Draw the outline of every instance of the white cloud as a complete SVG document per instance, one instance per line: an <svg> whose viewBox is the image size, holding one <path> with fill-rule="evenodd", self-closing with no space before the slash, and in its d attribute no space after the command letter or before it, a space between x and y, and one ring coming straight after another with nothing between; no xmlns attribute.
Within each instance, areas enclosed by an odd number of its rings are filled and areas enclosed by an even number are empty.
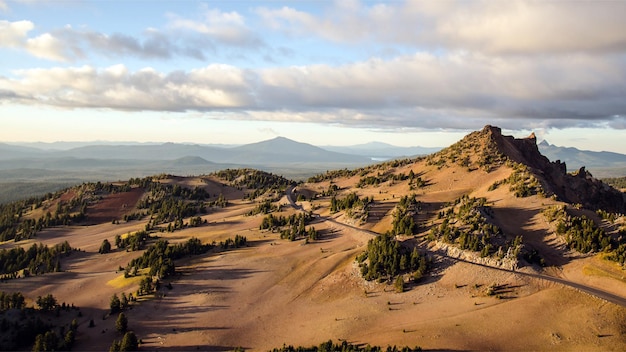
<svg viewBox="0 0 626 352"><path fill-rule="evenodd" d="M200 20L195 20L171 14L170 19L169 27L175 30L186 30L198 33L207 36L207 39L220 44L232 46L247 47L257 47L261 45L261 39L245 24L245 18L237 12L223 12L218 9L205 9Z"/></svg>
<svg viewBox="0 0 626 352"><path fill-rule="evenodd" d="M572 2L504 1L416 1L394 2L369 6L364 4L337 5L316 16L290 7L284 7L277 9L261 8L256 11L268 27L288 33L309 36L313 34L325 39L344 43L365 42L377 42L383 44L401 44L421 48L427 47L431 48L460 49L493 54L536 54L574 52L623 52L626 48L626 23L623 19L626 12L626 2L620 1L597 2L577 1Z"/></svg>
<svg viewBox="0 0 626 352"><path fill-rule="evenodd" d="M33 23L29 21L21 21L11 22L3 20L0 20L0 42L2 46L11 47L18 47L22 46L28 34L34 27Z"/></svg>
<svg viewBox="0 0 626 352"><path fill-rule="evenodd" d="M222 65L211 65L199 70L188 72L174 72L167 75L148 68L131 73L124 65L116 65L103 70L98 70L89 66L66 68L20 70L15 72L19 79L0 79L0 91L13 93L6 98L19 103L40 104L71 108L104 108L126 110L161 110L172 111L220 109L254 105L248 93L243 71L234 67Z"/></svg>
<svg viewBox="0 0 626 352"><path fill-rule="evenodd" d="M235 111L241 118L273 120L294 120L380 128L421 127L476 128L488 123L497 124L505 128L557 127L595 125L613 121L611 125L616 128L622 125L626 107L623 88L626 84L626 63L615 56L601 58L580 54L563 61L552 57L503 59L468 53L451 53L445 56L421 53L388 60L372 59L342 66L316 65L246 70L234 66L213 64L199 69L163 73L151 68L131 72L121 64L101 70L88 66L70 68L36 69L16 71L14 79L0 78L1 99L18 103L34 103L73 108L104 108L128 110L205 111Z"/></svg>

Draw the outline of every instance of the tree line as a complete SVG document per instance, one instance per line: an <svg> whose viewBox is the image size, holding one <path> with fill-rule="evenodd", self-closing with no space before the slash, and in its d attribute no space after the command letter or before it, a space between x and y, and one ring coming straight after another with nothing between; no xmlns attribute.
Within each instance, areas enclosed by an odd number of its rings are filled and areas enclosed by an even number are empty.
<svg viewBox="0 0 626 352"><path fill-rule="evenodd" d="M359 264L362 276L367 280L385 280L390 281L399 276L405 274L410 273L412 278L416 281L422 278L427 271L429 266L429 261L426 255L421 254L415 246L411 251L404 246L394 238L396 237L388 232L379 236L369 240L366 251L357 257L356 260Z"/></svg>
<svg viewBox="0 0 626 352"><path fill-rule="evenodd" d="M264 217L259 227L261 231L266 229L275 232L280 232L280 236L282 239L286 239L293 241L303 238L307 238L311 240L317 240L320 236L313 226L307 228L306 225L312 220L312 216L308 213L296 213L286 217L281 215L277 216L270 214Z"/></svg>
<svg viewBox="0 0 626 352"><path fill-rule="evenodd" d="M78 311L78 316L82 315L79 308L65 303L59 304L52 294L37 297L36 302L38 309L26 306L24 297L21 292L6 293L0 291L0 312L2 316L0 323L0 332L4 336L0 343L0 350L22 350L32 345L32 351L70 351L74 344L79 323L74 319L68 324L58 326L52 323L51 314L58 318L63 314L73 311ZM15 310L18 314L3 314L9 310Z"/></svg>
<svg viewBox="0 0 626 352"><path fill-rule="evenodd" d="M4 249L0 250L0 273L4 279L16 278L20 270L24 270L24 275L36 275L51 272L56 272L61 271L60 259L65 256L68 256L73 250L67 241L50 247L41 243L32 245L27 249L20 247L16 247L9 249Z"/></svg>
<svg viewBox="0 0 626 352"><path fill-rule="evenodd" d="M335 343L331 340L329 340L316 346L305 347L301 346L295 347L291 345L284 345L280 348L275 348L270 351L273 352L413 352L422 351L421 347L416 346L412 348L407 346L402 347L392 346L388 346L385 348L379 346L375 346L359 344L358 345L352 344L344 340L339 343Z"/></svg>

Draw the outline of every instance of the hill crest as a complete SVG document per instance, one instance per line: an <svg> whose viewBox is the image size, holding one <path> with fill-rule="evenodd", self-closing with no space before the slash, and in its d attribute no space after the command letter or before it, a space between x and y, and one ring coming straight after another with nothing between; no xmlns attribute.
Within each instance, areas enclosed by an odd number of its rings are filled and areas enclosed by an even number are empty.
<svg viewBox="0 0 626 352"><path fill-rule="evenodd" d="M516 138L512 136L504 135L499 127L488 125L481 130L471 133L460 141L445 150L449 158L450 152L459 152L464 155L462 161L470 167L472 159L477 160L478 166L489 172L509 161L519 164L525 165L540 182L547 195L555 195L559 199L572 204L579 204L591 209L603 209L623 213L626 209L626 198L624 194L603 183L595 178L582 166L576 173L568 174L566 164L558 160L552 162L540 152L534 132L526 138ZM467 150L472 151L474 155L468 154Z"/></svg>

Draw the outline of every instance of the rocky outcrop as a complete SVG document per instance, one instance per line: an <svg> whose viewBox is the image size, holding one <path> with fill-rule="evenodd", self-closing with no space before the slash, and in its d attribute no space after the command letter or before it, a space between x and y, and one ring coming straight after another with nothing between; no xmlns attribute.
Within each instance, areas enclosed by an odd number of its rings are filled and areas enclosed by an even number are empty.
<svg viewBox="0 0 626 352"><path fill-rule="evenodd" d="M485 126L481 132L486 138L490 138L497 146L499 152L511 160L528 166L539 180L548 195L553 194L563 201L574 204L580 204L586 208L593 209L601 209L611 212L626 213L626 195L595 178L583 167L576 173L570 175L566 171L566 164L558 160L553 162L539 152L534 133L526 138L517 139L512 136L502 135L500 128L492 126Z"/></svg>

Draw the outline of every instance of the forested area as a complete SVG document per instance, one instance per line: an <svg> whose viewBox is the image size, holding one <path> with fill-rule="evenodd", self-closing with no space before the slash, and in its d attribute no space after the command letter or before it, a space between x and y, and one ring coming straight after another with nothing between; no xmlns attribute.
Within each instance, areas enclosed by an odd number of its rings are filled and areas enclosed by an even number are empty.
<svg viewBox="0 0 626 352"><path fill-rule="evenodd" d="M617 262L623 265L626 263L626 231L623 227L615 237L608 234L591 219L584 215L578 216L569 215L566 205L545 208L544 215L549 222L555 223L556 233L564 238L569 248L582 253L593 253L601 251L607 253L606 258ZM600 217L612 223L620 217L616 214L608 213L601 210L597 212Z"/></svg>
<svg viewBox="0 0 626 352"><path fill-rule="evenodd" d="M430 238L456 245L461 249L479 252L482 257L486 257L495 254L498 258L502 258L507 255L517 256L517 248L521 243L521 238L514 241L506 241L503 233L496 225L489 222L488 218L492 217L491 212L491 208L486 205L486 198L475 198L464 195L448 205L447 210L439 212L438 219L444 219L440 224L431 228L429 235ZM513 253L508 249L513 249Z"/></svg>
<svg viewBox="0 0 626 352"><path fill-rule="evenodd" d="M65 303L59 304L53 295L39 296L35 301L38 308L25 306L25 298L21 292L0 292L0 346L0 350L6 351L19 350L32 347L32 351L70 351L74 344L78 327L77 319L72 319L70 323L59 323L70 319L72 312L78 311L78 316L82 315L79 308Z"/></svg>
<svg viewBox="0 0 626 352"><path fill-rule="evenodd" d="M413 217L416 216L421 208L420 202L416 200L416 196L412 194L407 196L403 196L396 206L396 208L393 214L392 228L390 232L393 236L401 235L405 235L409 236L412 235L418 231L418 226Z"/></svg>
<svg viewBox="0 0 626 352"><path fill-rule="evenodd" d="M395 236L388 233L376 237L368 241L367 250L356 258L361 268L361 274L367 280L386 280L390 281L400 275L410 273L412 278L417 281L422 278L428 269L429 263L427 256L422 254L414 246L413 250L409 250L403 246L399 241L395 240Z"/></svg>
<svg viewBox="0 0 626 352"><path fill-rule="evenodd" d="M285 345L281 348L275 348L270 352L412 352L423 351L420 347L406 347L387 346L385 349L379 346L375 346L359 344L358 345L352 344L344 340L339 343L335 343L331 340L315 346L306 347L300 346L296 347L289 345L290 346Z"/></svg>
<svg viewBox="0 0 626 352"><path fill-rule="evenodd" d="M20 247L15 247L11 249L4 249L0 250L0 274L2 274L2 279L9 279L18 277L19 271L23 270L23 276L43 274L49 272L56 272L61 271L60 258L70 255L73 250L67 241L51 247L41 244L33 244L27 249Z"/></svg>
<svg viewBox="0 0 626 352"><path fill-rule="evenodd" d="M133 259L125 268L125 276L135 276L139 269L149 268L148 277L155 276L162 279L175 274L175 265L173 261L191 255L198 255L206 253L210 250L218 246L222 249L237 248L245 246L247 242L246 237L237 235L233 238L229 238L219 243L204 244L197 238L193 237L183 243L172 245L171 246L167 240L159 239L138 258Z"/></svg>
<svg viewBox="0 0 626 352"><path fill-rule="evenodd" d="M260 228L262 230L266 229L275 232L280 232L281 239L289 239L291 242L302 238L306 238L312 240L317 240L319 235L313 226L306 228L306 225L313 219L309 213L297 213L286 217L284 216L274 216L270 214L263 218Z"/></svg>
<svg viewBox="0 0 626 352"><path fill-rule="evenodd" d="M248 199L253 200L269 191L282 192L289 186L294 184L294 182L283 177L262 171L243 168L245 169L228 169L219 171L213 174L221 179L229 182L234 187L240 189L245 188L255 190L246 196Z"/></svg>

